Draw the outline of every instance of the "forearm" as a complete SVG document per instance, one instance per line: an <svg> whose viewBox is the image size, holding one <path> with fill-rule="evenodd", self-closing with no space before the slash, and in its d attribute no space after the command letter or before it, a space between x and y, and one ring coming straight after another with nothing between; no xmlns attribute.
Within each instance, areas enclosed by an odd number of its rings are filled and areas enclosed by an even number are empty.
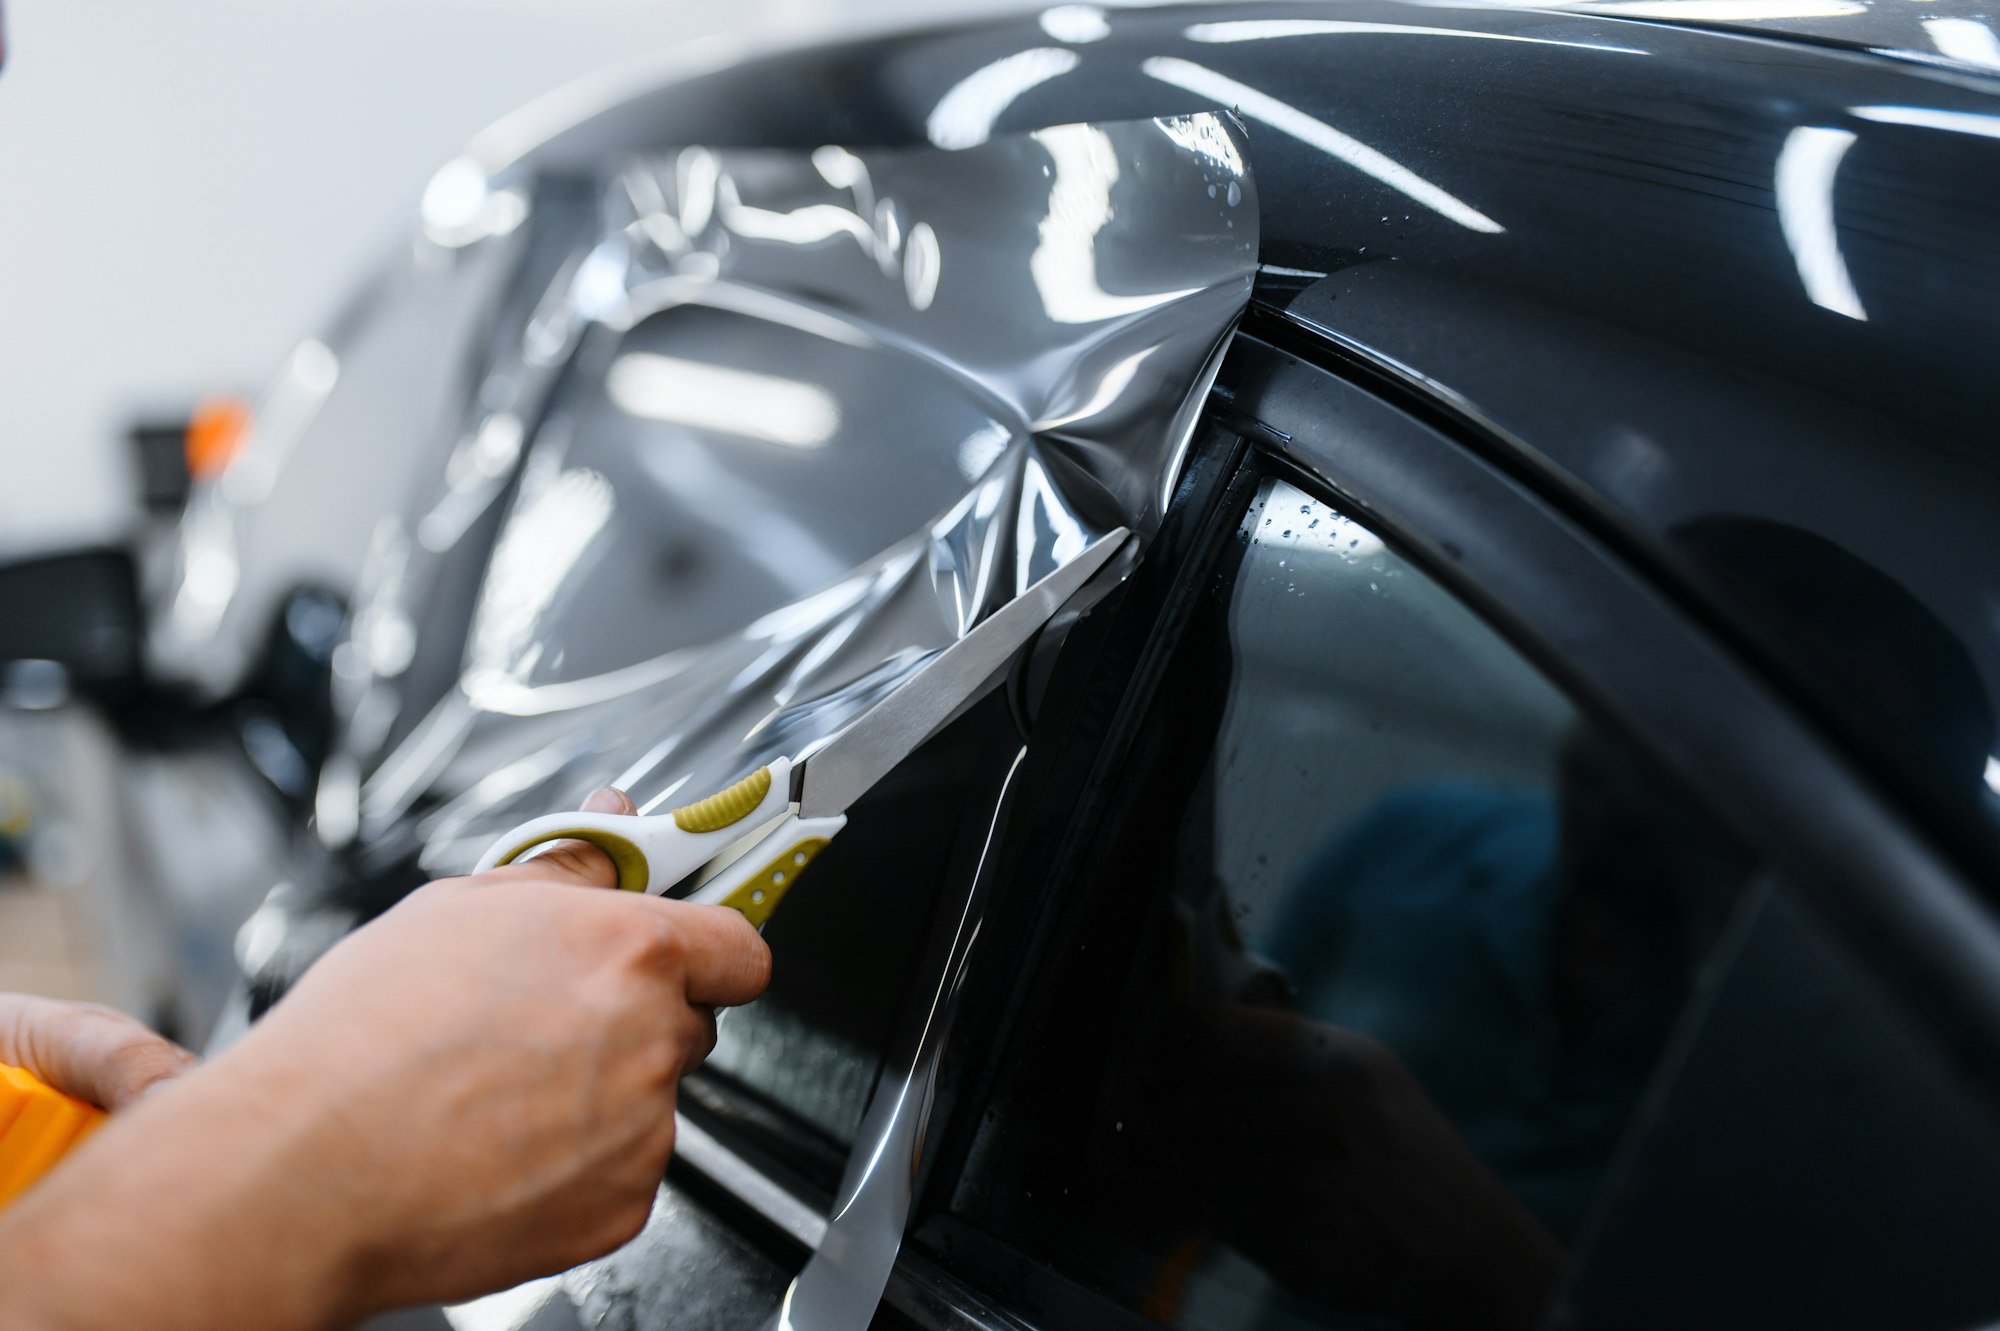
<svg viewBox="0 0 2000 1331"><path fill-rule="evenodd" d="M290 1128L279 1095L240 1095L222 1068L205 1069L116 1118L47 1178L0 1215L0 1289L6 1290L8 1325L30 1331L110 1331L142 1326L157 1331L203 1331L244 1324L274 1331L320 1331L361 1313L344 1302L356 1284L347 1254L314 1229L311 1217L324 1214L325 1199L295 1195L311 1172L301 1167L303 1154L315 1148Z"/></svg>

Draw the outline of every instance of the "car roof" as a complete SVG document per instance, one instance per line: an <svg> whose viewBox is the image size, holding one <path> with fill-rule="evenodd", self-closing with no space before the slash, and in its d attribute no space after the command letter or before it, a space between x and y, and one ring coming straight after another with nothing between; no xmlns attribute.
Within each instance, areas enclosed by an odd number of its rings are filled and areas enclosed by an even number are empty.
<svg viewBox="0 0 2000 1331"><path fill-rule="evenodd" d="M1232 108L1247 122L1264 215L1259 307L1459 420L1508 466L1565 502L1778 677L1896 791L1980 858L1999 846L2000 562L1992 535L2000 511L1999 375L2000 80L1949 57L1888 58L1870 51L1899 9L1770 2L1764 11L1791 15L1747 32L1756 0L1661 2L1528 9L1401 0L1097 9L1087 6L820 46L597 90L597 111L525 147L519 122L483 150L495 171L584 172L621 152L692 142L753 147L954 142L1061 123ZM1922 18L1975 22L1977 9L1926 6ZM1932 30L1913 18L1894 45ZM1734 12L1731 25L1683 21Z"/></svg>

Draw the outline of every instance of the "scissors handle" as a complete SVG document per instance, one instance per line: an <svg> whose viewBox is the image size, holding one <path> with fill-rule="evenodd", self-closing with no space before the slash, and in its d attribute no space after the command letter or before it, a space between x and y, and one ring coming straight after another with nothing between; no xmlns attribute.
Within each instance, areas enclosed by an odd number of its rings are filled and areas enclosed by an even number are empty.
<svg viewBox="0 0 2000 1331"><path fill-rule="evenodd" d="M763 927L797 877L847 823L846 815L806 820L789 813L779 824L744 853L691 893L686 899L697 904L723 905L740 911L754 926Z"/></svg>
<svg viewBox="0 0 2000 1331"><path fill-rule="evenodd" d="M642 816L575 812L551 814L525 822L500 838L481 856L476 873L514 862L537 847L562 839L582 840L603 849L616 866L619 889L662 894L739 841L790 813L790 761L780 758L713 796L663 814Z"/></svg>

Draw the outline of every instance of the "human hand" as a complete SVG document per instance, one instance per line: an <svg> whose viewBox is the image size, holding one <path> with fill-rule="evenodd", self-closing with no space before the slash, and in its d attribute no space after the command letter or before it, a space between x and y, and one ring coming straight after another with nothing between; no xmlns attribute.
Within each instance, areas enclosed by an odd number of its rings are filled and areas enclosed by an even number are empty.
<svg viewBox="0 0 2000 1331"><path fill-rule="evenodd" d="M198 1062L193 1054L158 1035L127 1015L103 1006L14 994L0 994L0 1063L23 1069L61 1092L113 1112L136 1102L148 1092L188 1071Z"/></svg>
<svg viewBox="0 0 2000 1331"><path fill-rule="evenodd" d="M677 1081L713 1048L715 1007L750 1001L768 982L769 950L738 913L610 890L614 870L600 851L572 843L520 864L426 886L331 950L258 1025L176 1090L100 1133L24 1202L23 1230L46 1249L62 1245L64 1195L99 1231L76 1239L85 1252L104 1248L106 1213L116 1210L117 1261L186 1282L177 1314L188 1326L238 1323L247 1309L263 1327L334 1326L386 1307L467 1297L557 1271L615 1248L643 1226L673 1144ZM135 1290L139 1322L160 1327L158 1288ZM604 791L585 808L627 812L623 797ZM190 1242L223 1255L188 1272Z"/></svg>

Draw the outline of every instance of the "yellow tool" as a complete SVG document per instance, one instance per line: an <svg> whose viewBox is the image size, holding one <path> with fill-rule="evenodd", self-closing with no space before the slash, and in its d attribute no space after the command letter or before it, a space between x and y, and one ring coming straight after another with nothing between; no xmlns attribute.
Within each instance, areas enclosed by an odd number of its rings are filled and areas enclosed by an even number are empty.
<svg viewBox="0 0 2000 1331"><path fill-rule="evenodd" d="M22 1069L0 1064L0 1208L5 1206L42 1176L108 1117L102 1110L53 1089Z"/></svg>

